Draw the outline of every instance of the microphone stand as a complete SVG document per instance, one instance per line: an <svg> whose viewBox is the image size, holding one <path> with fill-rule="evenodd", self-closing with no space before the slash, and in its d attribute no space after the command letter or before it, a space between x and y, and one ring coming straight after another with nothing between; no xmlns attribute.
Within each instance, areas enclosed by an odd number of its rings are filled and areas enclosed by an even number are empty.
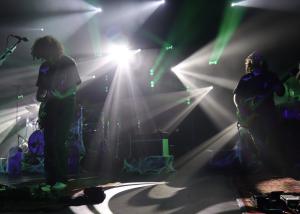
<svg viewBox="0 0 300 214"><path fill-rule="evenodd" d="M14 52L17 47L17 45L23 40L19 39L16 39L18 40L14 42L10 47L6 48L6 49L0 56L0 66L2 66L2 65L10 55Z"/></svg>

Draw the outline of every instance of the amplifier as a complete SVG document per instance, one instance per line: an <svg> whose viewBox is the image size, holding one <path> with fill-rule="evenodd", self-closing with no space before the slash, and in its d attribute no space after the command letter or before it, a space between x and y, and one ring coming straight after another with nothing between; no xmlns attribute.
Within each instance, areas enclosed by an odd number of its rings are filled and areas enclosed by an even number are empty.
<svg viewBox="0 0 300 214"><path fill-rule="evenodd" d="M140 159L140 158L144 158L150 156L165 156L165 157L170 155L169 148L169 143L168 138L158 138L160 137L150 138L154 136L139 136L135 138L134 138L132 142L131 153L133 158Z"/></svg>

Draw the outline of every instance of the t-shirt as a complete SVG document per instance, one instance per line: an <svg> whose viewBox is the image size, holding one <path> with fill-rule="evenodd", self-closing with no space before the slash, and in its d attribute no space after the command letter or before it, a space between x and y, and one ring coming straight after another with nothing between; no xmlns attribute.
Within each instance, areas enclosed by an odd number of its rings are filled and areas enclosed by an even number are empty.
<svg viewBox="0 0 300 214"><path fill-rule="evenodd" d="M53 90L55 89L63 93L72 87L79 85L81 82L78 72L78 70L75 61L70 57L63 55L59 60L54 63L50 63L47 61L45 62L40 66L39 73L36 85L40 88L47 90Z"/></svg>
<svg viewBox="0 0 300 214"><path fill-rule="evenodd" d="M252 73L244 75L240 80L237 86L234 91L234 94L236 94L237 98L241 100L244 104L248 105L250 103L253 105L258 105L255 107L257 113L261 111L263 112L270 111L275 108L273 97L273 93L277 91L281 87L283 87L276 74L272 72L252 72ZM248 102L248 104L245 103Z"/></svg>

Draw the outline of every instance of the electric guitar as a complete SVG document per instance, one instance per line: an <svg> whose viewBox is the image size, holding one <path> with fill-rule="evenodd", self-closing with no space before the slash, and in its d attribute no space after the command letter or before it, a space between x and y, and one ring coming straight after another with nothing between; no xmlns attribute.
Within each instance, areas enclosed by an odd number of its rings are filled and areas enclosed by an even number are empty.
<svg viewBox="0 0 300 214"><path fill-rule="evenodd" d="M260 117L260 116L257 112L258 109L265 101L267 99L271 96L273 96L273 91L270 92L263 95L259 95L251 97L239 99L238 103L235 99L235 103L237 110L236 114L237 114L238 121L241 126L247 127L251 126L252 122L258 117ZM289 79L290 77L294 76L298 75L300 71L297 69L292 69L289 71L284 75L280 78L280 82L283 83Z"/></svg>
<svg viewBox="0 0 300 214"><path fill-rule="evenodd" d="M44 128L44 124L46 119L46 112L45 110L47 99L48 101L51 95L51 94L48 90L40 88L39 88L37 92L36 97L37 101L41 102L40 103L38 115L38 120L39 128L42 129Z"/></svg>

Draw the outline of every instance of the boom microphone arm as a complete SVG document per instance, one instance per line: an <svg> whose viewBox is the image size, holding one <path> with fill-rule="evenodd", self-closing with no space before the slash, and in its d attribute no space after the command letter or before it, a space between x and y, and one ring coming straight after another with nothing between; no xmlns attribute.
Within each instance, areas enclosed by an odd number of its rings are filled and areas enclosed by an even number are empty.
<svg viewBox="0 0 300 214"><path fill-rule="evenodd" d="M17 47L17 45L23 41L27 41L29 40L25 37L23 37L12 35L8 35L17 39L18 40L14 42L10 47L6 48L4 52L0 55L0 66L2 66L2 65L10 55L14 52Z"/></svg>

